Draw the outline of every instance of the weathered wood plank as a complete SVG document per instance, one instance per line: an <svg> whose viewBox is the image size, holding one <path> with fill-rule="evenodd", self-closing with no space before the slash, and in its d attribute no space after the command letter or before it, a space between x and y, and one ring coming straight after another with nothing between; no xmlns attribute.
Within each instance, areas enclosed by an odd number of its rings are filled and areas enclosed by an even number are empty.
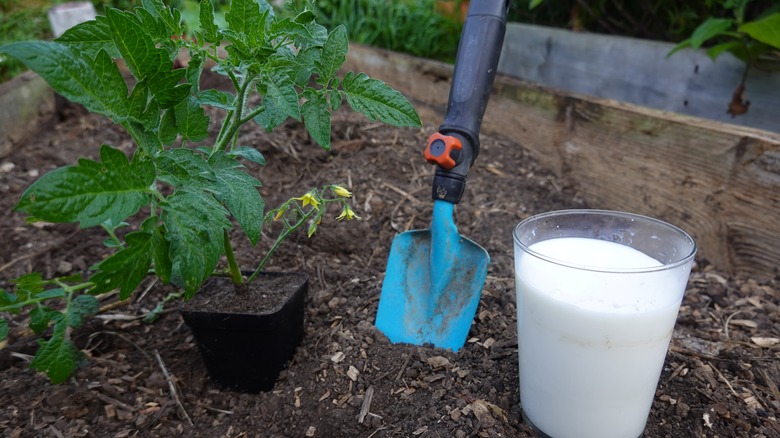
<svg viewBox="0 0 780 438"><path fill-rule="evenodd" d="M632 103L638 105L767 130L780 133L780 120L776 110L780 105L780 63L766 63L760 68L752 68L747 78L745 96L751 103L748 113L734 118L727 114L728 103L744 72L744 64L730 54L724 53L714 61L707 57L704 50L684 50L667 57L674 44L654 41L582 32L509 22L498 71L501 73L561 90Z"/></svg>
<svg viewBox="0 0 780 438"><path fill-rule="evenodd" d="M499 75L483 123L483 132L512 138L530 150L536 158L578 189L593 207L630 211L663 219L684 228L696 237L700 253L719 268L734 273L766 278L776 274L780 261L780 136L771 132L712 121L615 101L572 94ZM399 89L413 101L427 123L441 123L446 106L452 69L450 65L380 50L352 45L346 68L365 72Z"/></svg>

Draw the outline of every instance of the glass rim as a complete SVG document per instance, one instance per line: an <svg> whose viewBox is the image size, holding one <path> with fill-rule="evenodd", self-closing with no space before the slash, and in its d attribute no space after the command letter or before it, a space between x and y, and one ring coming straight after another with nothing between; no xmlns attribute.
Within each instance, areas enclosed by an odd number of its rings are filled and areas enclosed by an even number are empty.
<svg viewBox="0 0 780 438"><path fill-rule="evenodd" d="M551 211L530 216L517 224L513 231L513 239L516 245L526 253L544 261L569 268L594 272L635 274L665 271L685 265L693 259L697 251L697 245L692 236L681 228L670 223L648 216L621 211L600 209L566 209ZM518 236L518 230L528 223L551 217L567 216L570 215L617 216L649 222L678 234L688 242L691 248L689 252L675 261L668 263L663 263L659 266L635 268L608 268L597 266L591 266L573 263L551 257L532 250L529 246L522 242Z"/></svg>

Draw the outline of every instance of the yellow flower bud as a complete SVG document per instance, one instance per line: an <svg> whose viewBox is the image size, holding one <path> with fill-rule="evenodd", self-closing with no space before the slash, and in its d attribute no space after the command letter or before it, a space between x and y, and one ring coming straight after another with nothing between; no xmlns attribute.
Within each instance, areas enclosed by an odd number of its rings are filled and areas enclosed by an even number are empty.
<svg viewBox="0 0 780 438"><path fill-rule="evenodd" d="M275 221L281 218L287 210L287 204L286 204L280 208L274 217L273 221L274 220Z"/></svg>
<svg viewBox="0 0 780 438"><path fill-rule="evenodd" d="M352 197L352 193L344 187L336 185L333 185L331 188L333 192L337 195L341 197L347 198L351 198Z"/></svg>

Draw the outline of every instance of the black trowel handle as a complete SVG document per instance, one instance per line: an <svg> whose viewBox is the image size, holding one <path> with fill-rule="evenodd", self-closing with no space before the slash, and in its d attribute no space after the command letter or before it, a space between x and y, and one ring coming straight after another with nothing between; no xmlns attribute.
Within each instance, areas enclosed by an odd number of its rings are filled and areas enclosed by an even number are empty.
<svg viewBox="0 0 780 438"><path fill-rule="evenodd" d="M425 157L430 162L438 164L433 185L433 198L458 203L464 191L467 175L479 152L479 130L492 88L505 34L508 0L479 0L471 1L459 44L445 121L440 127L438 133L432 136L425 151Z"/></svg>

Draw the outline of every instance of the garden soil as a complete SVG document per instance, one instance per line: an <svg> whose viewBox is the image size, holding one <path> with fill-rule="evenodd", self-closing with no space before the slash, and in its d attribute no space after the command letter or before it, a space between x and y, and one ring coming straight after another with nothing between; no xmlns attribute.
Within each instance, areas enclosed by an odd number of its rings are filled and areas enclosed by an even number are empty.
<svg viewBox="0 0 780 438"><path fill-rule="evenodd" d="M126 303L112 294L100 299L103 311L72 335L89 360L67 381L56 386L28 367L37 344L24 315L11 316L11 335L0 351L0 436L13 437L528 437L533 433L522 421L518 384L516 317L511 230L520 220L537 213L566 208L620 208L589 203L581 190L538 165L522 146L522 140L483 135L480 157L471 172L466 194L455 210L459 232L486 247L492 258L487 280L467 344L457 352L428 347L392 344L373 326L391 240L399 231L429 227L432 210L430 187L434 169L422 160L422 149L436 126L428 123L420 129L386 127L341 110L334 116L333 149L327 152L313 144L301 124L289 123L270 134L256 127L243 130L239 143L259 147L269 164L251 168L270 207L321 184L338 183L352 190L359 221L337 222L330 213L311 239L301 233L292 237L271 260L268 270L305 272L311 280L306 303L305 338L272 392L248 395L222 390L209 380L189 329L183 323L174 300L154 324L140 320L175 288L147 279ZM700 258L694 267L647 424L645 437L780 437L780 316L779 279L761 281L725 275ZM86 272L106 254L101 229L82 230L71 224L26 223L24 216L11 210L26 186L44 173L82 157L96 157L99 144L106 143L130 152L133 148L126 134L103 118L66 105L57 122L0 163L0 287L8 288L10 279L37 270L48 276ZM241 267L250 268L270 245L275 228L254 248L239 232L234 235Z"/></svg>

